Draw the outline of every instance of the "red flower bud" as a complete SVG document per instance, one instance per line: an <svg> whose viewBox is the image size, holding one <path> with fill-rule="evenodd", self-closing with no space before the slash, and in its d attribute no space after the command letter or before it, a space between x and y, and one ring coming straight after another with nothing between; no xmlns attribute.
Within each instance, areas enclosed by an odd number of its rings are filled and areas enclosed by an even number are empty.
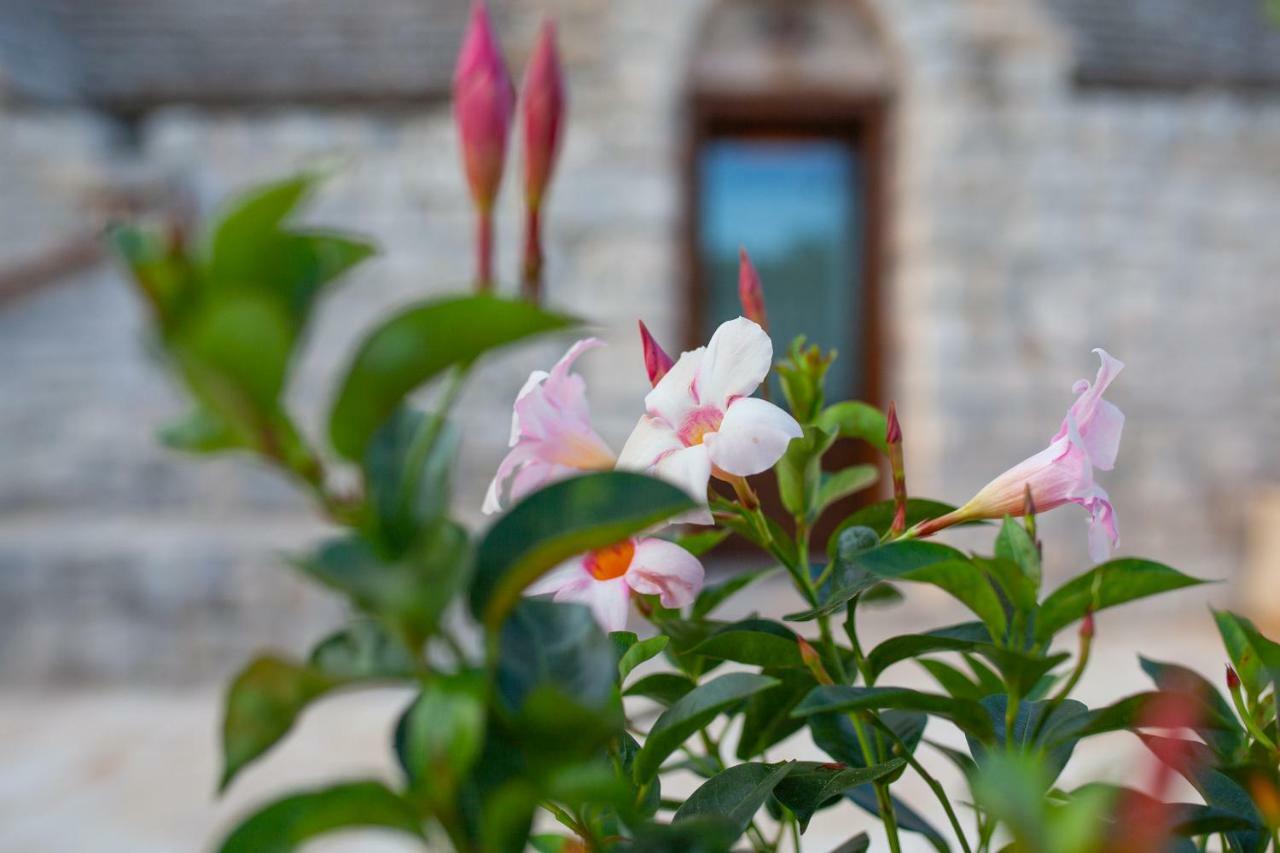
<svg viewBox="0 0 1280 853"><path fill-rule="evenodd" d="M1226 667L1226 682L1229 690L1233 692L1241 688L1241 681L1237 673L1229 663Z"/></svg>
<svg viewBox="0 0 1280 853"><path fill-rule="evenodd" d="M886 443L890 445L901 444L902 440L902 434L900 425L896 411L896 403L891 401L887 411L887 416Z"/></svg>
<svg viewBox="0 0 1280 853"><path fill-rule="evenodd" d="M1081 623L1078 635L1082 638L1087 638L1091 639L1095 634L1095 625L1093 612L1091 609L1086 611Z"/></svg>
<svg viewBox="0 0 1280 853"><path fill-rule="evenodd" d="M561 139L565 109L565 89L556 44L554 23L548 20L543 23L522 84L522 114L526 200L529 206L535 208L539 206L553 170Z"/></svg>
<svg viewBox="0 0 1280 853"><path fill-rule="evenodd" d="M744 247L740 249L739 292L740 300L745 316L768 332L768 325L762 283Z"/></svg>
<svg viewBox="0 0 1280 853"><path fill-rule="evenodd" d="M476 0L457 62L453 83L453 102L467 177L475 204L484 212L491 208L501 180L508 138L515 106L514 88L502 57L484 0Z"/></svg>
<svg viewBox="0 0 1280 853"><path fill-rule="evenodd" d="M796 637L802 661L820 685L830 685L834 683L824 666L818 653L803 637Z"/></svg>
<svg viewBox="0 0 1280 853"><path fill-rule="evenodd" d="M656 386L674 364L672 358L666 353L649 332L643 321L638 321L642 343L645 366L651 386Z"/></svg>

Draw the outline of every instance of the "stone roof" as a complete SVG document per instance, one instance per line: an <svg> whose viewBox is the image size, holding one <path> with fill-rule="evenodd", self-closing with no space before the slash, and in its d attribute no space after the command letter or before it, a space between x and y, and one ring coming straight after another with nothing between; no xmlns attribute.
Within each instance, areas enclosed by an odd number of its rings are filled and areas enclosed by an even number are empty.
<svg viewBox="0 0 1280 853"><path fill-rule="evenodd" d="M436 95L446 91L470 4L458 0L91 0L0 0L0 87L19 97L45 101L73 100L120 108L142 108L163 102L240 103L287 101L400 100Z"/></svg>
<svg viewBox="0 0 1280 853"><path fill-rule="evenodd" d="M1140 86L1170 88L1209 86L1252 88L1280 86L1280 22L1269 17L1266 7L1269 0L1048 0L1073 37L1076 60L1076 79L1084 85Z"/></svg>

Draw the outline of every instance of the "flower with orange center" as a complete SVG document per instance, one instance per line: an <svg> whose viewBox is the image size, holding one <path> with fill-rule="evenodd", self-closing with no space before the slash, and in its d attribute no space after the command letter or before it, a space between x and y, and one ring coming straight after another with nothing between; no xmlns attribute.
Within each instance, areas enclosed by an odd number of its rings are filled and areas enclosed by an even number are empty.
<svg viewBox="0 0 1280 853"><path fill-rule="evenodd" d="M690 605L702 587L705 573L699 560L680 546L659 538L636 537L572 558L549 572L529 587L525 592L531 595L552 594L556 601L578 602L590 607L598 623L607 632L625 630L630 599L633 593L658 595L663 606L675 608Z"/></svg>

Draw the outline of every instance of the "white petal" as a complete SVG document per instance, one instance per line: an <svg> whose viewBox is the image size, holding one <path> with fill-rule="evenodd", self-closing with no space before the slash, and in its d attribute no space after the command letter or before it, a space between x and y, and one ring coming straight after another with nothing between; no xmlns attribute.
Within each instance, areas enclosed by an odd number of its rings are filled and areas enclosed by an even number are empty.
<svg viewBox="0 0 1280 853"><path fill-rule="evenodd" d="M567 590L554 596L556 601L570 601L585 604L590 608L597 622L605 633L626 629L630 591L624 577L603 581L596 581L593 577L587 585L574 588L571 592Z"/></svg>
<svg viewBox="0 0 1280 853"><path fill-rule="evenodd" d="M651 470L654 475L684 490L689 496L700 504L700 508L684 514L671 521L671 523L712 524L713 520L709 510L705 508L708 486L711 474L711 461L705 445L696 445L678 450L663 457Z"/></svg>
<svg viewBox="0 0 1280 853"><path fill-rule="evenodd" d="M757 324L742 316L721 325L712 337L698 371L695 389L695 394L702 403L724 408L733 398L750 396L764 380L772 363L773 346L768 334Z"/></svg>
<svg viewBox="0 0 1280 853"><path fill-rule="evenodd" d="M791 440L802 436L802 430L793 417L772 403L756 398L739 398L730 404L719 431L704 438L712 464L728 473L741 476L749 476L769 469L781 458Z"/></svg>
<svg viewBox="0 0 1280 853"><path fill-rule="evenodd" d="M647 471L664 456L683 448L674 430L661 420L644 414L640 419L627 441L618 458L617 467L624 470Z"/></svg>
<svg viewBox="0 0 1280 853"><path fill-rule="evenodd" d="M700 404L694 387L700 366L703 361L705 348L699 348L682 354L669 371L645 397L646 413L663 420L671 427L678 428L688 414Z"/></svg>
<svg viewBox="0 0 1280 853"><path fill-rule="evenodd" d="M572 558L551 569L525 589L525 595L543 595L581 588L587 583L593 583L594 579L584 565L584 557L580 555Z"/></svg>
<svg viewBox="0 0 1280 853"><path fill-rule="evenodd" d="M683 548L673 543L658 538L644 538L637 541L635 553L630 567L625 577L631 588L642 594L658 594L662 604L667 607L681 607L691 604L701 589L705 578L705 571L699 560Z"/></svg>

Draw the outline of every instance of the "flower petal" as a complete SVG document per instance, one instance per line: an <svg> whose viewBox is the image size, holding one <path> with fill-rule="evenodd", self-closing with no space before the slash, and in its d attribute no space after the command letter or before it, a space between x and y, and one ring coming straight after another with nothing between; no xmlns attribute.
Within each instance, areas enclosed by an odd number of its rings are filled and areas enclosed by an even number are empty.
<svg viewBox="0 0 1280 853"><path fill-rule="evenodd" d="M757 398L743 397L730 404L718 431L703 438L713 464L728 473L740 476L749 476L769 469L781 458L791 440L802 436L802 430L793 417L772 403Z"/></svg>
<svg viewBox="0 0 1280 853"><path fill-rule="evenodd" d="M1092 386L1085 380L1078 381L1073 389L1080 395L1072 405L1058 432L1054 435L1054 441L1068 434L1068 421L1073 420L1093 465L1103 470L1110 470L1114 467L1124 422L1124 415L1115 405L1103 399L1102 395L1125 365L1101 348L1093 350L1101 358L1101 364Z"/></svg>
<svg viewBox="0 0 1280 853"><path fill-rule="evenodd" d="M1088 540L1090 557L1096 563L1108 560L1119 540L1118 526L1113 507L1105 490L1095 484L1089 495L1077 501L1090 513Z"/></svg>
<svg viewBox="0 0 1280 853"><path fill-rule="evenodd" d="M549 375L547 371L539 370L533 370L516 396L516 404L540 386ZM520 438L521 433L520 410L519 406L513 405L512 420L509 442L509 446L514 446Z"/></svg>
<svg viewBox="0 0 1280 853"><path fill-rule="evenodd" d="M768 335L760 326L744 317L739 317L721 325L714 334L699 365L694 393L701 402L723 408L735 398L750 396L763 381L771 365L773 354L773 345Z"/></svg>
<svg viewBox="0 0 1280 853"><path fill-rule="evenodd" d="M623 630L626 628L630 595L630 588L624 575L618 578L602 581L591 578L585 586L567 587L555 596L555 600L582 603L590 608L597 622L606 633Z"/></svg>
<svg viewBox="0 0 1280 853"><path fill-rule="evenodd" d="M699 368L704 358L705 348L699 348L683 354L645 397L646 413L664 421L670 427L677 428L684 420L688 413L698 407L699 399L694 387Z"/></svg>
<svg viewBox="0 0 1280 853"><path fill-rule="evenodd" d="M578 555L554 567L531 584L525 590L526 595L539 595L559 593L565 590L576 590L596 581L585 567L583 555Z"/></svg>
<svg viewBox="0 0 1280 853"><path fill-rule="evenodd" d="M624 577L632 589L640 593L659 595L661 603L667 607L681 607L691 604L701 589L705 578L705 571L699 560L683 548L671 542L655 538L642 538L636 541L636 548L630 568Z"/></svg>
<svg viewBox="0 0 1280 853"><path fill-rule="evenodd" d="M692 510L674 519L669 523L712 524L714 519L706 507L708 486L711 475L711 463L706 445L696 445L667 454L654 465L651 472L656 476L682 489L701 505L699 509Z"/></svg>
<svg viewBox="0 0 1280 853"><path fill-rule="evenodd" d="M663 420L643 414L627 440L617 460L617 467L624 470L647 471L665 456L683 448L674 430Z"/></svg>

